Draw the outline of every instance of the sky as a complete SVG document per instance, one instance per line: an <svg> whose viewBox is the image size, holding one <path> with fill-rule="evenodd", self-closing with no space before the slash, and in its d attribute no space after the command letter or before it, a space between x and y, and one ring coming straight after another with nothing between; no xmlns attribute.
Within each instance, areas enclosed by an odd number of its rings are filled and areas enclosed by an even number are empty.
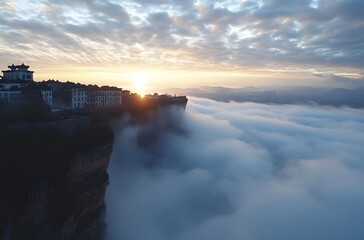
<svg viewBox="0 0 364 240"><path fill-rule="evenodd" d="M320 240L324 239L337 240L347 239L364 240L364 229L362 225L364 218L364 147L364 109L359 109L301 105L280 105L253 103L219 102L198 98L190 98L186 109L176 109L162 110L149 122L132 123L126 118L114 125L115 140L109 168L110 182L106 195L107 211L108 239L149 240L222 240L268 240Z"/></svg>
<svg viewBox="0 0 364 240"><path fill-rule="evenodd" d="M53 79L103 85L108 84L145 92L171 87L220 86L232 87L293 85L326 86L331 78L342 77L357 81L363 81L364 49L364 16L362 12L364 5L363 0L255 0L124 0L120 1L114 0L0 0L0 67L4 70L12 63L19 64L24 62L34 70L36 80Z"/></svg>

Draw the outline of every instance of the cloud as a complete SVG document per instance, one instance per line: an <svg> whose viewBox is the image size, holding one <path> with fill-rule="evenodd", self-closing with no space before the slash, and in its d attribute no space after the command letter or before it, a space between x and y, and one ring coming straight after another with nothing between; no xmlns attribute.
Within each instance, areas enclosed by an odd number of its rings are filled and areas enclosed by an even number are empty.
<svg viewBox="0 0 364 240"><path fill-rule="evenodd" d="M330 87L318 87L296 86L284 87L280 86L272 87L263 87L257 88L253 87L239 88L213 87L208 87L179 89L173 88L167 89L164 91L174 94L185 95L204 98L208 98L214 100L227 102L231 101L242 102L247 102L285 104L326 105L342 107L343 106L348 106L356 108L364 108L364 79L350 78L341 76L331 75L326 76L324 75L316 75L324 80L324 85Z"/></svg>
<svg viewBox="0 0 364 240"><path fill-rule="evenodd" d="M364 139L364 113L360 109L291 105L271 105L251 103L222 103L204 99L191 98L186 111L179 109L160 110L150 122L132 123L126 119L115 126L116 139L109 169L110 179L107 195L107 214L109 239L159 239L217 239L257 239L363 239L364 231L360 224L363 220L364 182L364 168L362 143Z"/></svg>
<svg viewBox="0 0 364 240"><path fill-rule="evenodd" d="M11 54L11 61L22 59L28 61L53 62L52 57L56 51L58 59L73 59L81 64L86 62L107 63L133 64L137 61L148 65L195 69L274 69L290 68L311 69L328 69L335 72L345 69L359 73L363 65L364 19L360 11L363 4L361 0L337 1L306 0L302 1L286 1L276 0L254 1L221 0L215 1L196 0L180 1L161 0L147 1L108 1L88 0L70 1L26 0L27 4L16 4L2 0L0 4L0 26L2 33L0 40L4 59L0 59L5 62ZM34 51L30 56L21 49L25 46ZM15 31L21 41L11 41ZM140 49L139 53L134 52L135 43ZM18 50L15 54L9 45ZM70 52L74 52L73 57L69 57ZM63 54L64 49L71 49Z"/></svg>
<svg viewBox="0 0 364 240"><path fill-rule="evenodd" d="M335 84L335 83L342 86L347 86L353 88L364 88L364 78L351 78L342 76L338 76L333 74L329 76L329 81L330 79L331 83Z"/></svg>

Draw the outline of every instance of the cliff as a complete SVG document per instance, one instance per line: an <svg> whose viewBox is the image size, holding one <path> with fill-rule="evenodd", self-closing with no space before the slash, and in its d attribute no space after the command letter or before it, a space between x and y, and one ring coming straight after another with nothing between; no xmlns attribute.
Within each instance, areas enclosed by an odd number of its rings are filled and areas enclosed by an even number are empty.
<svg viewBox="0 0 364 240"><path fill-rule="evenodd" d="M103 213L105 208L104 197L106 187L108 183L108 175L106 171L112 150L113 134L109 126L99 124L77 129L71 134L58 131L53 129L31 130L25 132L3 131L0 137L0 149L2 153L0 173L0 182L3 196L0 200L0 235L5 239L100 239L104 228Z"/></svg>
<svg viewBox="0 0 364 240"><path fill-rule="evenodd" d="M0 162L0 186L2 198L0 198L0 236L4 239L98 239L102 239L105 226L104 218L106 206L104 200L106 188L108 184L108 175L107 170L112 150L114 136L109 122L126 114L142 121L150 119L151 113L160 107L172 104L185 106L187 98L182 101L152 101L148 100L134 105L130 104L127 108L123 107L93 110L87 109L80 111L52 116L52 120L35 121L0 124L0 151L2 155ZM79 116L74 116L75 112Z"/></svg>

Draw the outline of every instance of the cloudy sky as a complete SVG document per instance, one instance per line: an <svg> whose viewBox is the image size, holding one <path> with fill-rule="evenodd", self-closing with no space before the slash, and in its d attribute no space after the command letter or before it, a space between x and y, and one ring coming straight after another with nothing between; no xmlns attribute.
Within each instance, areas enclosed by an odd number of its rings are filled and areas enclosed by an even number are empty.
<svg viewBox="0 0 364 240"><path fill-rule="evenodd" d="M326 84L326 80L333 76L362 79L364 60L364 16L362 12L364 5L363 0L256 0L97 0L0 0L0 68L5 69L8 64L25 62L35 70L37 80L52 78L66 80L132 87L141 90L145 88L181 87L203 85L216 85L238 87L249 85L305 85Z"/></svg>

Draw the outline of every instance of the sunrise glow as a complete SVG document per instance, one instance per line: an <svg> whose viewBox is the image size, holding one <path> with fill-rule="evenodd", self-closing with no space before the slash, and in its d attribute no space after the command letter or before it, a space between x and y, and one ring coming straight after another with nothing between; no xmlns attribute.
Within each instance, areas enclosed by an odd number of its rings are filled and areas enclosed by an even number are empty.
<svg viewBox="0 0 364 240"><path fill-rule="evenodd" d="M147 81L148 77L146 73L140 72L134 72L136 73L132 73L134 83L134 87L138 93L142 95L143 97L146 93L147 89Z"/></svg>
<svg viewBox="0 0 364 240"><path fill-rule="evenodd" d="M170 1L150 1L67 1L63 2L26 0L10 1L0 1L0 13L6 20L0 22L2 33L0 38L1 68L5 69L9 63L25 62L37 70L34 76L37 81L53 78L62 81L73 81L88 84L108 84L144 92L174 87L179 88L207 86L244 87L251 86L300 85L306 86L332 84L339 87L346 84L336 79L363 79L363 51L360 44L363 40L362 35L356 34L362 30L361 14L356 12L360 7L335 1L325 4L318 0L287 4L286 10L282 12L279 4L274 1L245 1L229 0L207 1L202 0ZM313 16L326 16L324 20ZM353 23L346 27L351 18ZM54 10L59 17L54 18Z"/></svg>

